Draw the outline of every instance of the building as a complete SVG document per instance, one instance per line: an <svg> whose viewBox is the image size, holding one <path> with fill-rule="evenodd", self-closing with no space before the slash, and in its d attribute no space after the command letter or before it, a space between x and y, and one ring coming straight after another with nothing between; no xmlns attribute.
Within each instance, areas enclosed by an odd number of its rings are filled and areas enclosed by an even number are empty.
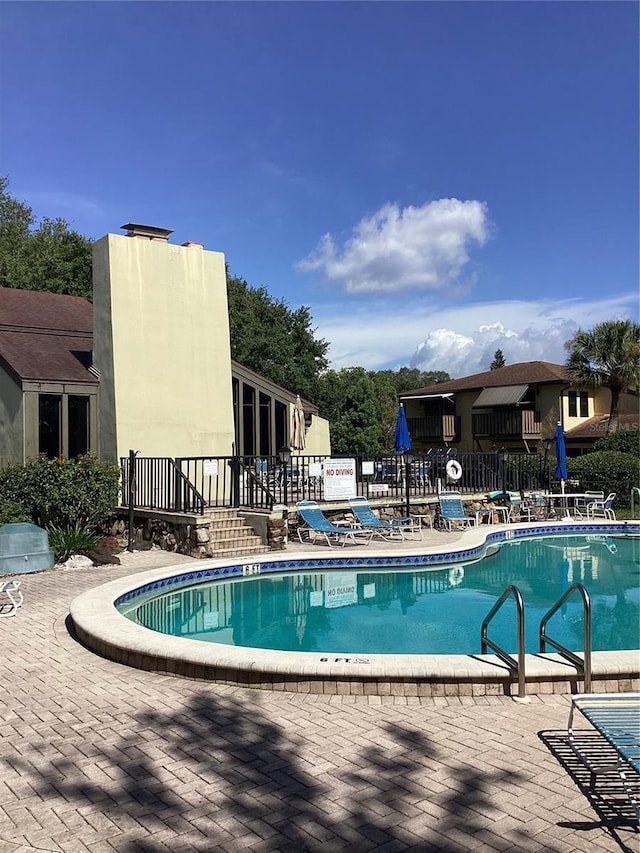
<svg viewBox="0 0 640 853"><path fill-rule="evenodd" d="M502 446L513 452L536 452L544 438L552 437L558 419L564 426L568 455L577 455L591 448L594 442L605 435L610 408L610 392L607 388L585 389L572 386L564 366L541 361L534 361L511 365L401 394L400 399L404 404L414 448L418 450L449 447L465 452L486 451ZM627 393L620 397L620 425L627 428L638 428L638 394Z"/></svg>
<svg viewBox="0 0 640 853"><path fill-rule="evenodd" d="M91 451L105 461L116 461L135 449L143 457L210 457L238 455L275 455L280 447L289 444L296 394L231 361L224 254L205 250L201 243L170 244L168 230L129 223L126 235L109 234L94 243L94 304L78 297L0 287L0 465L25 461L41 454L70 457ZM306 453L330 455L329 427L314 405L305 401Z"/></svg>

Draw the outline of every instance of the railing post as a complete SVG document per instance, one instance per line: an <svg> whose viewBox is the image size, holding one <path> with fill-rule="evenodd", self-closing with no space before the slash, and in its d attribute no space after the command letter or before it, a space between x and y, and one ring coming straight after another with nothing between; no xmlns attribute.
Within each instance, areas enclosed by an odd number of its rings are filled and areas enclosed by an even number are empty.
<svg viewBox="0 0 640 853"><path fill-rule="evenodd" d="M135 463L136 451L130 449L129 454L128 487L128 539L127 550L133 553L134 527L134 495L136 490L135 475Z"/></svg>
<svg viewBox="0 0 640 853"><path fill-rule="evenodd" d="M233 451L233 455L231 459L231 480L232 506L237 509L240 505L240 462L239 458L236 454L234 446Z"/></svg>

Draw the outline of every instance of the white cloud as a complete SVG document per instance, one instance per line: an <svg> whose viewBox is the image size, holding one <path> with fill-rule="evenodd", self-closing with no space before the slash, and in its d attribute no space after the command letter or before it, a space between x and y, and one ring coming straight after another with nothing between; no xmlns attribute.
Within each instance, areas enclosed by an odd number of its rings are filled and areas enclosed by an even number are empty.
<svg viewBox="0 0 640 853"><path fill-rule="evenodd" d="M571 299L557 302L517 300L469 304L451 308L440 308L432 304L418 303L399 307L397 303L386 303L346 312L344 307L328 306L314 309L313 315L318 335L329 341L331 365L334 369L358 365L371 369L409 365L425 370L442 370L456 378L488 370L496 349L502 349L507 363L538 360L564 364L566 357L564 345L579 327L587 329L604 318L634 317L637 312L637 298L634 293L600 300Z"/></svg>
<svg viewBox="0 0 640 853"><path fill-rule="evenodd" d="M395 204L386 204L371 216L361 219L342 248L338 247L330 234L326 234L312 253L295 266L299 271L321 271L328 280L341 283L347 292L394 292L409 289L442 290L458 283L459 276L469 260L468 245L473 242L483 246L489 236L489 226L485 203L478 201L461 201L457 199L439 199L415 208L411 206L401 209Z"/></svg>

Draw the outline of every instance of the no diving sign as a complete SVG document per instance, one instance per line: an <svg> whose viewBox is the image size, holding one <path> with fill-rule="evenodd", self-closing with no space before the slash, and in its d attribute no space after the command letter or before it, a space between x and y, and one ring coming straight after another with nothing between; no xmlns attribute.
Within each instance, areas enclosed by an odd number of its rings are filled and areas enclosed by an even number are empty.
<svg viewBox="0 0 640 853"><path fill-rule="evenodd" d="M356 470L355 459L326 459L323 464L323 474L324 496L325 500L343 499L356 496L357 492L356 483Z"/></svg>

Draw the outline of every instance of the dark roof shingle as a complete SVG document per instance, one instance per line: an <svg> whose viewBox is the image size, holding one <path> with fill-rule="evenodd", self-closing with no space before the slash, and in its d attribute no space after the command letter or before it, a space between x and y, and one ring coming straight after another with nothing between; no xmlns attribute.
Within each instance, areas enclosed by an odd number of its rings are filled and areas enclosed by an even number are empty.
<svg viewBox="0 0 640 853"><path fill-rule="evenodd" d="M432 393L440 393L473 390L479 390L489 387L553 383L569 383L565 366L541 361L534 361L509 365L504 367L422 388L403 392L399 398Z"/></svg>
<svg viewBox="0 0 640 853"><path fill-rule="evenodd" d="M91 363L93 323L93 311L91 303L84 298L44 292L37 292L0 287L0 363L20 381L60 382L97 384L98 380L87 368Z"/></svg>

